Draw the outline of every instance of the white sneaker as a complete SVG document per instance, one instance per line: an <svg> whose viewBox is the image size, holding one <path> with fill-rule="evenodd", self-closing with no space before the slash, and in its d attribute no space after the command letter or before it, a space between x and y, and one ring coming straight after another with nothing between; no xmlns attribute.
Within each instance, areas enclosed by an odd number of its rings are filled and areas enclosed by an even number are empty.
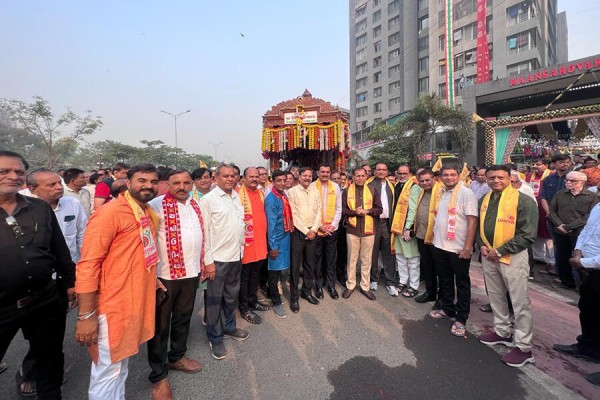
<svg viewBox="0 0 600 400"><path fill-rule="evenodd" d="M375 291L377 290L378 286L378 282L371 282L370 285L370 290Z"/></svg>
<svg viewBox="0 0 600 400"><path fill-rule="evenodd" d="M391 296L397 297L399 294L397 288L394 286L386 286L387 290L388 290L388 294Z"/></svg>

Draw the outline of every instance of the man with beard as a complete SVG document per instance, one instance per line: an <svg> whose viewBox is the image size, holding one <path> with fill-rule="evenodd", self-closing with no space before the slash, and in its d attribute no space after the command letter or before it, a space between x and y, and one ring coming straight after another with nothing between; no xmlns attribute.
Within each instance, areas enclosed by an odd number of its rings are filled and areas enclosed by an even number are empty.
<svg viewBox="0 0 600 400"><path fill-rule="evenodd" d="M120 399L125 398L125 382L127 377L129 357L138 353L140 345L153 337L155 332L156 290L158 284L156 276L156 266L159 260L155 239L158 222L158 216L147 203L157 196L159 178L156 168L149 164L136 165L128 171L128 190L116 199L96 210L89 221L84 238L81 258L77 266L76 291L78 295L79 307L76 329L76 340L82 345L88 346L90 355L93 360L88 393L90 400Z"/></svg>
<svg viewBox="0 0 600 400"><path fill-rule="evenodd" d="M398 200L406 182L411 178L411 171L408 165L403 164L398 167L396 171L397 182L394 188L394 200L393 204L392 215L394 215Z"/></svg>
<svg viewBox="0 0 600 400"><path fill-rule="evenodd" d="M151 370L148 378L152 384L152 397L156 400L164 400L173 399L168 377L168 369L178 370L187 373L196 373L202 369L200 362L187 357L187 339L202 267L201 256L204 252L203 223L199 205L190 194L194 182L188 170L177 169L169 171L167 178L168 190L166 195L160 196L151 201L150 205L159 217L157 241L159 260L157 267L157 276L158 282L155 333L154 337L148 342L148 360Z"/></svg>

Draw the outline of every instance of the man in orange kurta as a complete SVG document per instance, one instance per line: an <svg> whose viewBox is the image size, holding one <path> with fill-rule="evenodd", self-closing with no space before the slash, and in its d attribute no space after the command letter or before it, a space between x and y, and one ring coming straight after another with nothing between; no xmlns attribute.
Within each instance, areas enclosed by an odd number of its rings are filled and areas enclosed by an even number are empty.
<svg viewBox="0 0 600 400"><path fill-rule="evenodd" d="M156 232L156 215L146 203L155 197L158 189L158 176L154 167L148 164L132 167L128 174L128 189L115 200L97 210L90 219L84 238L81 257L76 270L76 289L79 299L79 313L76 330L76 340L83 345L87 345L93 361L88 394L90 400L124 399L127 373L128 358L138 353L139 345L153 337L155 324L156 278L156 263L158 259L155 242Z"/></svg>
<svg viewBox="0 0 600 400"><path fill-rule="evenodd" d="M250 323L257 324L262 323L262 318L253 311L267 311L271 307L258 303L257 292L259 283L260 267L265 262L267 255L267 249L266 236L267 228L266 215L264 209L264 193L258 188L260 175L257 168L249 167L244 172L244 183L239 192L240 200L244 209L245 237L245 244L242 262L238 308L241 316Z"/></svg>

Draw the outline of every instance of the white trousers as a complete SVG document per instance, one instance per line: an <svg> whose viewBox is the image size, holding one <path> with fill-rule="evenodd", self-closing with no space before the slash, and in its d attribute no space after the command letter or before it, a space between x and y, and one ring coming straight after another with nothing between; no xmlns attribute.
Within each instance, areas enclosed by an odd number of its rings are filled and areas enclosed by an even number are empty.
<svg viewBox="0 0 600 400"><path fill-rule="evenodd" d="M105 315L99 315L99 328L98 343L99 355L97 364L92 362L89 388L88 390L89 400L125 400L125 382L128 375L128 358L115 363L111 363L107 320Z"/></svg>
<svg viewBox="0 0 600 400"><path fill-rule="evenodd" d="M399 275L399 280L400 284L408 285L413 289L418 290L419 285L420 281L420 257L407 258L397 252L396 254L397 268Z"/></svg>
<svg viewBox="0 0 600 400"><path fill-rule="evenodd" d="M540 238L539 237L535 239L533 246L533 255L535 260L539 260L551 265L555 265L555 261L553 243L552 239Z"/></svg>

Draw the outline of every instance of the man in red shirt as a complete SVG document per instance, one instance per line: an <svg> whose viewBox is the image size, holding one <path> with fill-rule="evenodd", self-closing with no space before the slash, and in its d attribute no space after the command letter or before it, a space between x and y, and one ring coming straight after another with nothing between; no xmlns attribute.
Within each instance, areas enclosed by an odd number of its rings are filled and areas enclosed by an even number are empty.
<svg viewBox="0 0 600 400"><path fill-rule="evenodd" d="M129 164L123 163L116 163L112 170L112 176L97 184L95 193L94 202L94 209L96 209L104 204L109 202L112 199L111 194L111 186L114 181L118 179L123 179L127 178L127 174L130 168Z"/></svg>

